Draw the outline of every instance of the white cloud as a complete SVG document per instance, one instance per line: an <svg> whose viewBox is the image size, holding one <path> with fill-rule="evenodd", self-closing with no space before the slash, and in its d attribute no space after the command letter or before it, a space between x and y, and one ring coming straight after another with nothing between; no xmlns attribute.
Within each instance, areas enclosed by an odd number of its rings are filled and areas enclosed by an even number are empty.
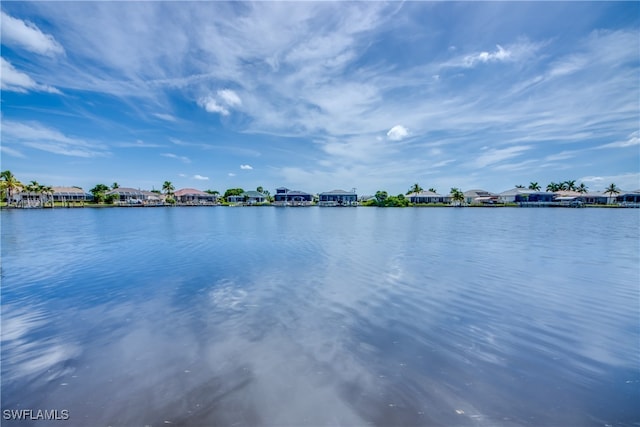
<svg viewBox="0 0 640 427"><path fill-rule="evenodd" d="M635 131L629 135L629 136L626 140L618 141L598 146L597 148L601 149L608 148L623 148L635 146L640 145L640 131Z"/></svg>
<svg viewBox="0 0 640 427"><path fill-rule="evenodd" d="M502 149L492 149L486 151L481 155L475 159L474 164L478 167L482 168L502 161L508 159L519 156L524 152L532 148L532 146L515 146Z"/></svg>
<svg viewBox="0 0 640 427"><path fill-rule="evenodd" d="M217 92L217 97L210 95L202 97L198 100L198 105L203 108L208 112L213 113L218 113L224 116L231 114L229 108L237 107L242 104L240 97L233 91L229 89L222 89Z"/></svg>
<svg viewBox="0 0 640 427"><path fill-rule="evenodd" d="M206 96L198 100L198 105L203 108L208 112L213 113L219 113L225 116L229 115L228 109L223 106L219 104L217 100L211 96Z"/></svg>
<svg viewBox="0 0 640 427"><path fill-rule="evenodd" d="M11 63L3 58L0 58L1 64L1 81L0 81L2 90L25 93L29 90L36 91L60 94L60 91L55 88L45 85L38 84L28 75L15 69Z"/></svg>
<svg viewBox="0 0 640 427"><path fill-rule="evenodd" d="M242 102L238 95L233 91L229 89L222 89L224 90L219 90L217 93L218 95L224 103L230 106L238 106L242 104Z"/></svg>
<svg viewBox="0 0 640 427"><path fill-rule="evenodd" d="M237 175L234 173L230 173L232 172L228 173L229 178L230 177L233 177Z"/></svg>
<svg viewBox="0 0 640 427"><path fill-rule="evenodd" d="M250 165L246 164L242 164L241 166L240 164L240 169L245 170L251 170L254 168Z"/></svg>
<svg viewBox="0 0 640 427"><path fill-rule="evenodd" d="M64 49L51 35L45 34L35 25L28 21L24 21L10 16L1 11L1 18L2 22L1 29L2 43L12 46L19 47L38 54L52 57L59 54L64 54Z"/></svg>
<svg viewBox="0 0 640 427"><path fill-rule="evenodd" d="M622 190L628 191L632 191L640 189L640 173L636 172L631 173L622 173L617 175L601 176L588 176L577 179L579 182L591 183L595 185L590 186L590 191L600 191L605 189L609 184L614 183Z"/></svg>
<svg viewBox="0 0 640 427"><path fill-rule="evenodd" d="M198 180L209 180L209 178L208 177L197 174L193 176L193 179Z"/></svg>
<svg viewBox="0 0 640 427"><path fill-rule="evenodd" d="M190 163L191 161L188 157L184 156L179 156L175 154L171 153L162 153L161 156L169 158L172 158L180 160L184 163Z"/></svg>
<svg viewBox="0 0 640 427"><path fill-rule="evenodd" d="M532 57L545 43L533 43L526 40L519 40L505 47L497 43L495 51L483 51L457 57L450 61L442 65L445 67L455 67L472 68L479 64L499 62L518 62Z"/></svg>
<svg viewBox="0 0 640 427"><path fill-rule="evenodd" d="M3 141L20 143L25 146L56 154L84 158L105 156L110 153L102 146L80 139L70 137L65 135L58 130L46 127L38 123L25 123L10 121L3 121L1 131Z"/></svg>
<svg viewBox="0 0 640 427"><path fill-rule="evenodd" d="M177 120L175 117L169 114L161 113L154 113L153 115L156 117L165 121L174 122L178 121Z"/></svg>
<svg viewBox="0 0 640 427"><path fill-rule="evenodd" d="M408 130L403 126L401 125L397 125L393 127L387 132L387 136L390 140L394 141L398 141L403 139L407 137L409 134Z"/></svg>
<svg viewBox="0 0 640 427"><path fill-rule="evenodd" d="M19 151L12 148L8 147L5 145L1 145L0 147L0 151L11 156L21 158L25 158L25 155L23 154Z"/></svg>
<svg viewBox="0 0 640 427"><path fill-rule="evenodd" d="M179 173L181 174L178 174L178 176L183 178L187 177L187 175L183 173Z"/></svg>
<svg viewBox="0 0 640 427"><path fill-rule="evenodd" d="M480 62L485 63L489 62L504 61L510 59L512 55L510 51L506 50L500 45L496 45L497 50L493 52L486 52L486 51L471 55L466 56L464 62L467 67L473 67L476 63Z"/></svg>

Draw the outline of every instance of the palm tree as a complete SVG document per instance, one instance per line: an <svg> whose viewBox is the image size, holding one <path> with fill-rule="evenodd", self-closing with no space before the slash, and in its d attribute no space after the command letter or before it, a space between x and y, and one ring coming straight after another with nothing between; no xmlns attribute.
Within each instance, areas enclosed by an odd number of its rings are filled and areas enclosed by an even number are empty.
<svg viewBox="0 0 640 427"><path fill-rule="evenodd" d="M464 200L464 194L460 189L456 188L451 188L451 192L450 192L452 200L456 206L463 206Z"/></svg>
<svg viewBox="0 0 640 427"><path fill-rule="evenodd" d="M604 194L609 194L610 198L611 197L620 193L620 189L613 183L611 183L604 192Z"/></svg>
<svg viewBox="0 0 640 427"><path fill-rule="evenodd" d="M540 185L536 182L530 182L528 189L535 191L539 191L541 189Z"/></svg>
<svg viewBox="0 0 640 427"><path fill-rule="evenodd" d="M0 173L0 183L2 190L6 191L7 203L8 207L11 201L14 191L21 189L23 185L9 170L5 170Z"/></svg>
<svg viewBox="0 0 640 427"><path fill-rule="evenodd" d="M437 190L434 188L429 188L428 191L433 193L437 193Z"/></svg>
<svg viewBox="0 0 640 427"><path fill-rule="evenodd" d="M583 194L588 192L588 187L583 183L581 183L576 189L577 192Z"/></svg>
<svg viewBox="0 0 640 427"><path fill-rule="evenodd" d="M568 180L563 183L566 184L566 189L570 191L574 191L577 189L575 180Z"/></svg>
<svg viewBox="0 0 640 427"><path fill-rule="evenodd" d="M118 183L116 182L114 182L111 187L112 190L114 190L120 187Z"/></svg>
<svg viewBox="0 0 640 427"><path fill-rule="evenodd" d="M169 181L165 181L163 184L162 188L165 193L167 196L172 195L175 188L171 182Z"/></svg>
<svg viewBox="0 0 640 427"><path fill-rule="evenodd" d="M556 192L560 190L560 184L553 182L551 182L547 185L546 190L549 192Z"/></svg>
<svg viewBox="0 0 640 427"><path fill-rule="evenodd" d="M54 206L53 193L53 189L51 186L47 186L43 185L41 186L40 187L40 192L44 195L48 196L49 200L50 199L52 209Z"/></svg>
<svg viewBox="0 0 640 427"><path fill-rule="evenodd" d="M41 195L43 186L38 183L37 181L33 180L25 187L25 188L28 194L27 195L27 202L30 207L31 205L31 197L33 194L34 198L37 198L38 204L42 205L42 201L40 195Z"/></svg>
<svg viewBox="0 0 640 427"><path fill-rule="evenodd" d="M172 192L176 189L170 181L165 181L163 184L162 188L166 196L165 201L172 205L176 204L175 203L175 199L172 197L174 193Z"/></svg>
<svg viewBox="0 0 640 427"><path fill-rule="evenodd" d="M526 188L522 185L516 185L515 188L523 189Z"/></svg>
<svg viewBox="0 0 640 427"><path fill-rule="evenodd" d="M412 185L409 190L406 194L414 193L418 193L424 190L423 189L418 183L416 183Z"/></svg>

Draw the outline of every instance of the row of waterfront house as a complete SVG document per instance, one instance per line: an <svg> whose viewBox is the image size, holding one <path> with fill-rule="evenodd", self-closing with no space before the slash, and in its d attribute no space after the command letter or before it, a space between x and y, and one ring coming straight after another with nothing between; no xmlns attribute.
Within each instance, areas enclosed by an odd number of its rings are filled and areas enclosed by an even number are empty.
<svg viewBox="0 0 640 427"><path fill-rule="evenodd" d="M121 187L107 191L106 195L112 197L115 205L128 206L166 206L169 196L176 205L217 205L224 201L233 206L246 206L270 204L276 206L355 206L374 198L374 196L358 196L356 191L335 190L314 194L282 187L278 188L273 196L256 191L247 191L237 195L229 196L223 201L222 196L191 188L180 189L168 195L132 188ZM617 194L607 194L603 192L581 193L573 191L559 191L555 192L539 191L522 188L515 188L499 193L495 193L478 189L464 191L464 202L454 202L451 195L444 195L429 191L414 192L403 196L415 205L453 204L480 205L517 204L521 206L570 206L575 207L587 205L614 205L634 207L640 207L640 190L630 191L622 191ZM12 195L8 205L22 208L52 206L56 203L66 206L80 206L93 200L93 196L78 187L52 187L51 191L44 193L22 191Z"/></svg>

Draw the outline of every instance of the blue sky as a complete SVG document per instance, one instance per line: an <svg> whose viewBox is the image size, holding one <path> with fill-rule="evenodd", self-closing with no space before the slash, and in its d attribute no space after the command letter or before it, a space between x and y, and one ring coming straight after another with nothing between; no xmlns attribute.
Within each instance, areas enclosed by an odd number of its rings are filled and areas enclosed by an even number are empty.
<svg viewBox="0 0 640 427"><path fill-rule="evenodd" d="M47 185L79 185L87 190L99 183L158 190L167 179L177 187L222 190L233 187L274 189L280 186L311 192L356 188L361 195L384 189L393 194L404 193L415 182L447 194L451 187L480 188L498 192L536 180L544 187L551 181L577 180L597 192L613 182L626 191L640 188L640 2L387 2L269 2L247 3L205 2L2 2L2 39L1 168L10 170L23 182L34 180Z"/></svg>

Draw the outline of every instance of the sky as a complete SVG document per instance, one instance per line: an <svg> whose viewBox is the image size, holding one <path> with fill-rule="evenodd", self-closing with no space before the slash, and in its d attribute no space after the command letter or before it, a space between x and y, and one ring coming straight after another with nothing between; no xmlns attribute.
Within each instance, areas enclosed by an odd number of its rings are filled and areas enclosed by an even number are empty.
<svg viewBox="0 0 640 427"><path fill-rule="evenodd" d="M624 191L640 189L640 2L129 2L1 2L1 169L10 170L22 182L36 181L50 186L81 186L87 191L97 184L160 190L165 180L176 187L218 190L240 187L251 191L260 185L273 193L281 186L312 193L353 187L363 196L383 189L391 194L406 193L414 182L447 195L452 187L500 192L521 185L575 180L598 192L613 182Z"/></svg>

